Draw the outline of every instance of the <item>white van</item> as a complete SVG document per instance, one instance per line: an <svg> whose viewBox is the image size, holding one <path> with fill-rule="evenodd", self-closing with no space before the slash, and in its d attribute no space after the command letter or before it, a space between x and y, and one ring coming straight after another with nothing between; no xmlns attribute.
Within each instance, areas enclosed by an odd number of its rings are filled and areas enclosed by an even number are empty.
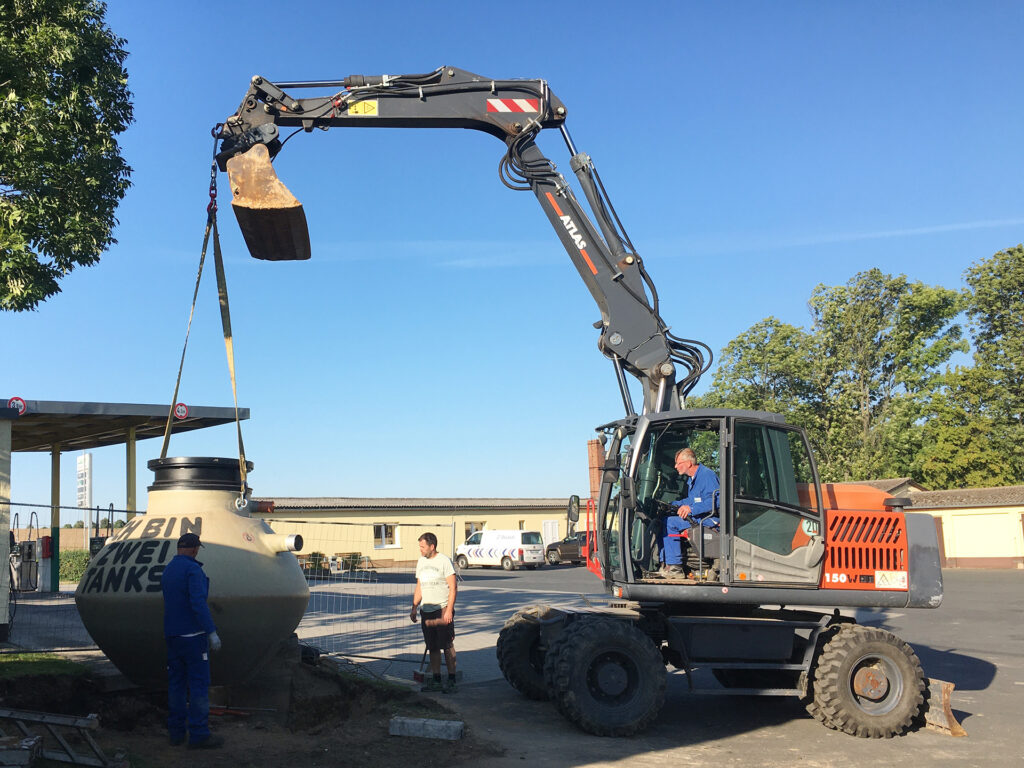
<svg viewBox="0 0 1024 768"><path fill-rule="evenodd" d="M500 566L505 570L511 570L522 567L533 569L544 563L544 546L541 533L534 531L510 530L485 530L475 532L461 545L457 546L455 562L459 569L464 569L470 566Z"/></svg>

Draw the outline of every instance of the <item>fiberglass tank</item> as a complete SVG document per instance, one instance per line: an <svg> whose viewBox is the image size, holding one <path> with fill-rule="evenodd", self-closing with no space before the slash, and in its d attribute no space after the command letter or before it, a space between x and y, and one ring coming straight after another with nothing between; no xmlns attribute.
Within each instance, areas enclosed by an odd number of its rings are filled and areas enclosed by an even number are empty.
<svg viewBox="0 0 1024 768"><path fill-rule="evenodd" d="M208 604L224 648L211 656L212 685L229 685L243 681L258 669L295 630L307 607L310 591L293 551L302 550L301 536L276 535L263 519L250 515L257 503L249 499L241 503L238 459L216 458L168 458L151 460L148 465L155 473L147 512L128 521L91 560L74 596L84 625L97 645L130 681L146 687L166 686L166 648L163 633L162 572L176 553L176 541L183 533L197 533L203 544L197 556L211 582Z"/></svg>

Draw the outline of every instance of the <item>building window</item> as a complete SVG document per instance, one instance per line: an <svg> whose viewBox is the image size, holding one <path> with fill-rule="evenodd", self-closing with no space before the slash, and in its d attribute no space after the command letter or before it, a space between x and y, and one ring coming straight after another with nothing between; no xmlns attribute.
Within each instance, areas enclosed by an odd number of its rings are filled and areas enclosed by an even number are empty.
<svg viewBox="0 0 1024 768"><path fill-rule="evenodd" d="M478 531L482 531L485 526L485 522L465 522L465 538L469 538L472 534Z"/></svg>
<svg viewBox="0 0 1024 768"><path fill-rule="evenodd" d="M520 531L525 530L525 520L519 520L518 528Z"/></svg>
<svg viewBox="0 0 1024 768"><path fill-rule="evenodd" d="M374 533L374 548L389 548L399 546L397 534L398 526L393 523L376 523L373 525Z"/></svg>

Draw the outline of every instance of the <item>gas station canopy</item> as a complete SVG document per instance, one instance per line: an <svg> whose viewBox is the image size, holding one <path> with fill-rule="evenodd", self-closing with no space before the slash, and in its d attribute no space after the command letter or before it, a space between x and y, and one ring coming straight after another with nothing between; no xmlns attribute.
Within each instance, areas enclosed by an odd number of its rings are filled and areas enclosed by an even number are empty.
<svg viewBox="0 0 1024 768"><path fill-rule="evenodd" d="M22 413L11 421L11 451L16 452L41 452L85 450L126 443L133 427L135 440L162 436L165 430L169 405L143 404L22 400L8 407L16 407ZM171 433L178 433L235 422L235 412L232 407L189 406L174 415ZM243 420L249 419L249 408L238 408L238 417Z"/></svg>

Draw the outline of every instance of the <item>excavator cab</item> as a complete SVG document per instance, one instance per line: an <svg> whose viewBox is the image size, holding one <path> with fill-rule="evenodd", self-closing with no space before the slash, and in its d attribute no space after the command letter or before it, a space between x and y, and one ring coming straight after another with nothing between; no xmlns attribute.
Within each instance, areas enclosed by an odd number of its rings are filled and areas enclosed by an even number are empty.
<svg viewBox="0 0 1024 768"><path fill-rule="evenodd" d="M254 258L272 261L307 260L311 254L308 226L302 205L278 178L271 161L268 149L264 144L255 144L250 149L227 160L226 167L232 194L232 207L249 251Z"/></svg>
<svg viewBox="0 0 1024 768"><path fill-rule="evenodd" d="M820 578L823 546L821 493L804 431L786 425L780 417L766 413L717 410L694 410L644 415L631 424L617 424L605 468L600 519L609 556L604 574L609 585L626 582L637 588L650 581L648 574L658 570L659 551L664 545L665 519L677 513L670 503L688 496L688 481L674 467L674 457L681 448L693 448L699 463L712 470L720 479L711 517L717 524L693 526L686 534L690 568L698 582L792 586L817 584Z"/></svg>

